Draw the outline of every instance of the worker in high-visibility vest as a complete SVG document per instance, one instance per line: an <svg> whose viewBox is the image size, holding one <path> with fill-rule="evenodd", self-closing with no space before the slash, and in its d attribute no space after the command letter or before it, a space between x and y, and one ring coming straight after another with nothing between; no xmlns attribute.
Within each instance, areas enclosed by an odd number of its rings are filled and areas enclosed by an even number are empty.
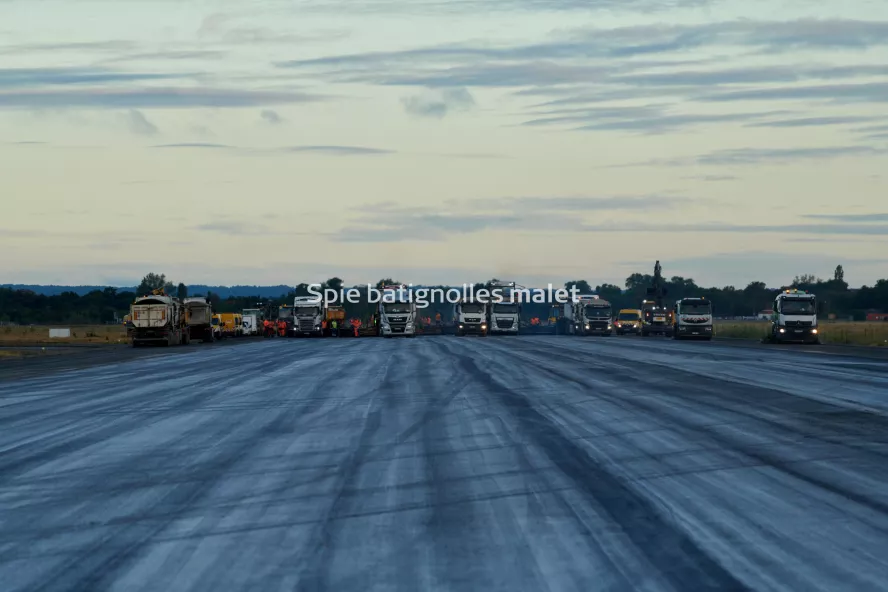
<svg viewBox="0 0 888 592"><path fill-rule="evenodd" d="M287 329L287 325L286 321L282 320L278 320L278 332L281 337L286 337Z"/></svg>
<svg viewBox="0 0 888 592"><path fill-rule="evenodd" d="M356 319L352 319L352 324L354 332L354 337L359 337L359 330L361 323L360 319L354 318Z"/></svg>
<svg viewBox="0 0 888 592"><path fill-rule="evenodd" d="M332 334L334 337L338 337L338 321L334 319L333 321L332 319Z"/></svg>

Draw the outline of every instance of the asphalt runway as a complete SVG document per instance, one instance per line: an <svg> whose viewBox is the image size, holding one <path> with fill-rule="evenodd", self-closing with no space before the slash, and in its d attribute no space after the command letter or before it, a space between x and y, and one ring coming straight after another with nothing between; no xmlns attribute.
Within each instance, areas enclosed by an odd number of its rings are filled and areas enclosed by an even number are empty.
<svg viewBox="0 0 888 592"><path fill-rule="evenodd" d="M256 590L417 591L430 590L526 591L885 590L888 585L888 360L819 350L646 339L549 336L466 338L443 336L408 340L352 339L255 340L225 347L196 345L59 367L32 365L17 375L14 361L0 364L0 587L4 592L72 590Z"/></svg>

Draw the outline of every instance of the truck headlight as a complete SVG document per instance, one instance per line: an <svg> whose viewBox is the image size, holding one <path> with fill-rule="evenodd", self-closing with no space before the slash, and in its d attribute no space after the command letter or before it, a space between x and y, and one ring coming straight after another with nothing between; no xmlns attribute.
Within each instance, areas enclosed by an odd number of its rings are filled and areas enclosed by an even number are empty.
<svg viewBox="0 0 888 592"><path fill-rule="evenodd" d="M779 331L781 333L785 333L785 328L780 328Z"/></svg>
<svg viewBox="0 0 888 592"><path fill-rule="evenodd" d="M482 323L481 325L481 329L486 329L487 327L486 323Z"/></svg>
<svg viewBox="0 0 888 592"><path fill-rule="evenodd" d="M816 329L812 329L812 334L817 334L818 332L819 331L815 328Z"/></svg>
<svg viewBox="0 0 888 592"><path fill-rule="evenodd" d="M590 327L587 323L585 326L585 329L589 329Z"/></svg>

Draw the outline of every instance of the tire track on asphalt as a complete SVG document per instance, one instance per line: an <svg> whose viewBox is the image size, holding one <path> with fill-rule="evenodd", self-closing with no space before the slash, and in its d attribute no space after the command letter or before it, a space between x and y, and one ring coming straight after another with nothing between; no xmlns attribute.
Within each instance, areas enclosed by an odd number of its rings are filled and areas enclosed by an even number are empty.
<svg viewBox="0 0 888 592"><path fill-rule="evenodd" d="M748 586L738 579L694 541L683 529L661 513L645 496L598 464L584 449L562 434L561 428L537 410L525 395L511 390L509 385L482 371L472 359L467 370L482 376L488 390L512 416L535 443L546 452L551 461L589 497L590 501L619 526L638 551L644 555L656 571L676 590L749 590Z"/></svg>

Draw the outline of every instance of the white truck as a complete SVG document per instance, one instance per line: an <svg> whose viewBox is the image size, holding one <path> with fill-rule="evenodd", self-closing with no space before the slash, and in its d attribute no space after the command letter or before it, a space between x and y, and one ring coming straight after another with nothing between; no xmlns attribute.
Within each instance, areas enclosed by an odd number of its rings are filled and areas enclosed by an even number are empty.
<svg viewBox="0 0 888 592"><path fill-rule="evenodd" d="M292 323L291 336L324 336L324 323L328 306L327 302L317 296L296 296L294 299L293 310L293 319Z"/></svg>
<svg viewBox="0 0 888 592"><path fill-rule="evenodd" d="M183 301L187 325L190 339L196 339L200 340L204 343L210 343L216 340L213 322L213 314L212 307L208 299L204 297L193 297L187 298Z"/></svg>
<svg viewBox="0 0 888 592"><path fill-rule="evenodd" d="M820 344L819 331L817 321L817 304L815 295L805 291L794 289L789 289L777 295L773 307L773 312L770 336L770 340L775 343L786 342L798 342L816 344Z"/></svg>
<svg viewBox="0 0 888 592"><path fill-rule="evenodd" d="M519 288L515 282L508 282L494 281L489 284L491 292L491 298L490 303L487 307L487 322L489 334L504 334L519 335L521 305L518 293Z"/></svg>
<svg viewBox="0 0 888 592"><path fill-rule="evenodd" d="M253 336L259 334L259 315L252 312L249 313L245 310L242 315L243 336Z"/></svg>
<svg viewBox="0 0 888 592"><path fill-rule="evenodd" d="M453 305L453 322L455 326L457 336L463 336L469 334L473 334L483 336L487 336L488 332L487 315L488 304L468 298L461 300Z"/></svg>
<svg viewBox="0 0 888 592"><path fill-rule="evenodd" d="M176 298L166 295L160 290L153 294L137 298L131 306L131 317L132 327L131 334L133 347L137 347L151 343L155 343L165 346L189 344L190 338L190 333L186 320L185 309L181 301Z"/></svg>
<svg viewBox="0 0 888 592"><path fill-rule="evenodd" d="M613 332L613 313L611 304L597 295L588 294L584 295L577 295L575 301L564 303L564 315L567 320L569 334L578 335L600 335L611 336Z"/></svg>
<svg viewBox="0 0 888 592"><path fill-rule="evenodd" d="M684 298L675 302L672 336L674 340L692 338L711 340L714 332L713 327L712 305L710 301L704 298Z"/></svg>
<svg viewBox="0 0 888 592"><path fill-rule="evenodd" d="M417 316L416 305L406 287L400 284L399 286L384 286L381 292L378 307L379 334L387 338L401 335L412 338L416 336L416 324Z"/></svg>

